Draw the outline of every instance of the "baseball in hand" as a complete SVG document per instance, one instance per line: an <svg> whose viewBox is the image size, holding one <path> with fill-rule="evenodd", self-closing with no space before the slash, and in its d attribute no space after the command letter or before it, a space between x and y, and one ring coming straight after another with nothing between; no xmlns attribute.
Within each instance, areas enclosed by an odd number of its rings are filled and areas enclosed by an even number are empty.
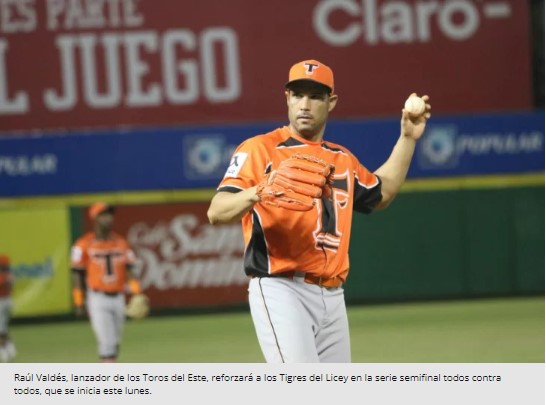
<svg viewBox="0 0 546 405"><path fill-rule="evenodd" d="M417 96L412 95L406 100L404 108L409 114L411 116L418 116L422 114L425 110L425 103L423 99Z"/></svg>

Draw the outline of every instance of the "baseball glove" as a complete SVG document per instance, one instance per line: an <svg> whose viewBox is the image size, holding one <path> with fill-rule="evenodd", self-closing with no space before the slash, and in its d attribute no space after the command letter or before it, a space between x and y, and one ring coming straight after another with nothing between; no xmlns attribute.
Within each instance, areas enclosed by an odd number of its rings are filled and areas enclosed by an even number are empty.
<svg viewBox="0 0 546 405"><path fill-rule="evenodd" d="M142 319L148 316L150 309L149 299L146 295L139 293L141 294L136 294L132 296L127 304L125 312L128 317L134 319Z"/></svg>
<svg viewBox="0 0 546 405"><path fill-rule="evenodd" d="M332 186L333 182L334 166L323 160L310 155L298 154L294 154L293 156L281 162L278 168L270 173L258 186L257 193L262 203L297 211L306 211L310 210L314 207L315 203L314 199L322 196L330 198L332 194Z"/></svg>

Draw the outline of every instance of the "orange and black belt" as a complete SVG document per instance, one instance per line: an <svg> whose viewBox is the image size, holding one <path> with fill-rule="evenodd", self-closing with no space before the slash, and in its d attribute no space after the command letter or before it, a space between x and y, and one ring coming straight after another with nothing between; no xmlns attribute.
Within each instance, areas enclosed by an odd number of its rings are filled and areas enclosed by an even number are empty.
<svg viewBox="0 0 546 405"><path fill-rule="evenodd" d="M343 280L339 277L328 278L317 276L312 274L299 271L290 271L268 275L256 275L252 277L279 277L292 279L297 278L303 278L306 283L313 284L323 287L330 288L334 288L339 287L343 284Z"/></svg>

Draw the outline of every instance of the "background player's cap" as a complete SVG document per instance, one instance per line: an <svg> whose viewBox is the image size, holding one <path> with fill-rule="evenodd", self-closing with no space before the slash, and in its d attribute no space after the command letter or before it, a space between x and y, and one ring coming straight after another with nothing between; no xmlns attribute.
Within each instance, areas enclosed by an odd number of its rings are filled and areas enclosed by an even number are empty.
<svg viewBox="0 0 546 405"><path fill-rule="evenodd" d="M289 87L293 82L301 80L308 80L317 82L329 88L332 93L334 89L334 77L332 69L326 65L316 60L305 60L297 63L292 66L289 72L289 79L285 86L285 87Z"/></svg>
<svg viewBox="0 0 546 405"><path fill-rule="evenodd" d="M97 202L90 206L88 212L90 219L94 220L97 216L105 212L114 213L114 207L103 202Z"/></svg>

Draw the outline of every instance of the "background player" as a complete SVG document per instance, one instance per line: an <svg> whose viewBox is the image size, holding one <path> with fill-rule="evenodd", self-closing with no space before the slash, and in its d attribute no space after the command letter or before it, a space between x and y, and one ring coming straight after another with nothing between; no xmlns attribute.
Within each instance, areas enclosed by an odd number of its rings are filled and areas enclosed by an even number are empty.
<svg viewBox="0 0 546 405"><path fill-rule="evenodd" d="M9 324L11 316L11 311L12 305L11 294L13 286L13 275L10 268L9 258L5 255L0 254L0 362L8 362L14 359L16 355L16 349L14 344L11 340L9 334Z"/></svg>
<svg viewBox="0 0 546 405"><path fill-rule="evenodd" d="M71 255L71 262L73 277L73 299L77 315L83 315L85 303L98 344L99 357L105 362L112 362L117 360L125 318L125 292L127 286L130 294L138 294L142 291L139 283L132 273L132 267L135 261L135 256L128 243L123 237L112 231L114 220L114 208L102 202L97 202L90 207L88 213L94 225L94 231L86 233L73 245Z"/></svg>
<svg viewBox="0 0 546 405"><path fill-rule="evenodd" d="M288 126L246 140L235 151L230 165L209 208L208 215L211 223L228 223L242 219L243 233L246 247L244 261L245 271L251 278L249 286L249 303L254 324L262 351L268 362L347 362L351 361L349 331L343 287L349 270L348 252L353 210L368 213L374 209L387 207L398 193L405 179L414 151L416 142L422 135L432 107L427 103L422 114L411 118L406 110L402 110L400 136L390 156L382 166L373 173L360 164L354 155L342 146L323 140L328 115L336 106L339 97L334 94L334 75L329 67L316 60L298 62L290 69L285 91L289 122ZM287 174L283 182L302 176L302 171L293 170L288 161L296 154L306 154L322 160L334 166L332 196L323 195L310 211L294 211L276 206L275 199L282 199L293 193L276 184L277 191L264 193L276 180L281 172ZM325 177L323 185L332 179ZM422 96L423 100L428 103L428 96Z"/></svg>

